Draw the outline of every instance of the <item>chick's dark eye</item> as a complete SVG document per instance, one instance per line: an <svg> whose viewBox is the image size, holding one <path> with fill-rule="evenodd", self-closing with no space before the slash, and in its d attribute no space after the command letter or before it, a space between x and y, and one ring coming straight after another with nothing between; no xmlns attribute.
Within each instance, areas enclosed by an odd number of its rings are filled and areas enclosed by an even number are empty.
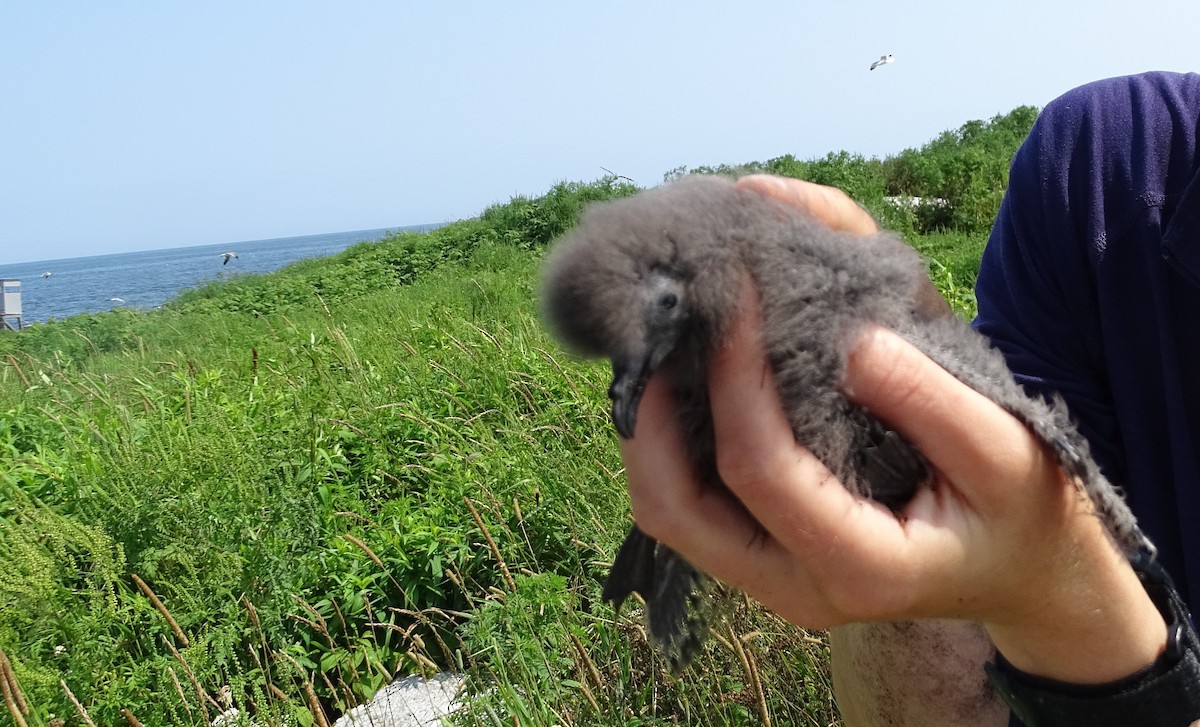
<svg viewBox="0 0 1200 727"><path fill-rule="evenodd" d="M669 310L675 307L678 302L677 296L673 293L668 293L659 298L659 306L666 310Z"/></svg>

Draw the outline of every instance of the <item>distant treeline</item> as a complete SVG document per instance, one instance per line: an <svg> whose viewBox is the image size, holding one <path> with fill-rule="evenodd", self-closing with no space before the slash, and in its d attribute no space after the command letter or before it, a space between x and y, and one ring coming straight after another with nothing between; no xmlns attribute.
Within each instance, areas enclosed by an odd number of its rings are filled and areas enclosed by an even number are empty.
<svg viewBox="0 0 1200 727"><path fill-rule="evenodd" d="M762 162L752 162L735 166L725 165L676 168L664 176L668 180L691 173L743 174L761 172L807 180L841 188L877 215L888 229L926 233L940 231L980 232L991 227L1008 180L1009 163L1021 142L1028 135L1038 111L1033 106L1022 106L988 121L970 120L956 130L948 130L918 149L908 149L882 159L843 151L829 153L821 158L802 161L788 154Z"/></svg>

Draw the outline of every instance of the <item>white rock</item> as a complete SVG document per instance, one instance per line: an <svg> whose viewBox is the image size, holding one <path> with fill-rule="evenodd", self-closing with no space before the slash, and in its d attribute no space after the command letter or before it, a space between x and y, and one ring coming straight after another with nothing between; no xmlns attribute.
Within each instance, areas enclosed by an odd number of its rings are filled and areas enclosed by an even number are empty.
<svg viewBox="0 0 1200 727"><path fill-rule="evenodd" d="M212 727L231 727L237 724L240 712L237 708L229 708L217 715L211 723Z"/></svg>
<svg viewBox="0 0 1200 727"><path fill-rule="evenodd" d="M386 686L378 692L368 704L358 706L348 712L335 722L334 727L439 727L442 718L460 709L462 705L455 700L465 681L464 675L443 672L428 680L416 675L405 677Z"/></svg>
<svg viewBox="0 0 1200 727"><path fill-rule="evenodd" d="M916 208L922 206L928 206L938 208L944 208L949 206L949 202L946 198L910 196L885 196L884 201L896 207L901 207Z"/></svg>

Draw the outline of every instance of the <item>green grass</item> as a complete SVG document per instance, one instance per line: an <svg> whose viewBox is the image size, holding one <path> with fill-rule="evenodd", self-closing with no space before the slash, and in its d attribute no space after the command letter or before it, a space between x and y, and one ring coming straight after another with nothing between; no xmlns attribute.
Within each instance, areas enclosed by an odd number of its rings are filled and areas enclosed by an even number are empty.
<svg viewBox="0 0 1200 727"><path fill-rule="evenodd" d="M791 626L750 603L741 601L713 644L681 678L671 677L648 644L634 608L618 616L599 601L599 584L629 521L620 460L606 408L607 366L578 361L559 352L536 320L533 301L537 266L545 243L565 230L586 201L632 192L607 180L590 185L560 185L538 200L519 199L429 236L404 235L270 274L206 286L155 312L80 316L0 339L0 642L34 725L58 716L82 724L67 689L97 724L125 723L124 709L146 725L203 725L217 714L222 688L261 724L314 724L335 717L399 675L453 668L468 672L472 706L456 720L464 724L758 724L767 712L777 724L835 724L823 638ZM944 234L914 240L959 311L968 316L979 240Z"/></svg>
<svg viewBox="0 0 1200 727"><path fill-rule="evenodd" d="M959 317L968 321L974 318L977 312L974 289L981 257L986 239L986 235L979 233L939 232L926 235L910 235L906 238L911 245L927 259L931 278Z"/></svg>

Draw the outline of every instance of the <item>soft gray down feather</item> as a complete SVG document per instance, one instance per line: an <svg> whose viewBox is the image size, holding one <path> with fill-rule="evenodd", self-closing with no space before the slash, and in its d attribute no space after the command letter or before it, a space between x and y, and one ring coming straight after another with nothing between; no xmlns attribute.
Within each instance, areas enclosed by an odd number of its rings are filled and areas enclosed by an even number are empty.
<svg viewBox="0 0 1200 727"><path fill-rule="evenodd" d="M1062 403L1031 398L1015 383L1000 354L968 326L954 317L931 283L917 252L890 233L861 237L833 231L799 211L754 192L737 189L731 179L696 176L587 209L579 226L559 240L546 264L541 292L543 315L558 338L577 354L611 359L615 375L610 392L614 425L622 437L634 437L637 407L646 381L651 374L666 376L674 392L695 471L713 487L723 487L716 468L706 381L714 346L721 340L735 307L741 282L747 273L761 293L764 343L796 440L815 454L850 490L900 510L929 477L927 461L906 442L840 393L847 346L868 322L893 329L970 387L990 398L1030 427L1095 504L1097 513L1127 556L1148 545L1120 494L1104 479ZM618 552L602 597L618 607L635 590L646 600L649 631L674 670L685 667L706 637L712 580L634 526Z"/></svg>

